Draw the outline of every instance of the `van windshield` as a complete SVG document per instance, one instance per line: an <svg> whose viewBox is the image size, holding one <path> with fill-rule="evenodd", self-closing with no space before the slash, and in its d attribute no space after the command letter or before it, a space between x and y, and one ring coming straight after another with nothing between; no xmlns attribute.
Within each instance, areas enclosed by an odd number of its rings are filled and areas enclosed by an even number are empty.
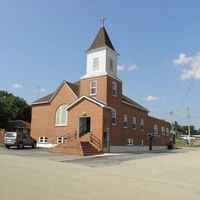
<svg viewBox="0 0 200 200"><path fill-rule="evenodd" d="M8 132L7 134L6 132L6 137L16 137L16 133L14 132Z"/></svg>

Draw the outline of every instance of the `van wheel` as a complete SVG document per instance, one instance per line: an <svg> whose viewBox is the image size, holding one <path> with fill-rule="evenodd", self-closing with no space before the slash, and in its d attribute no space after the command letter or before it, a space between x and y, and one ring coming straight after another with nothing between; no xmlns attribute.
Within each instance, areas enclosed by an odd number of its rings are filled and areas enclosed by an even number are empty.
<svg viewBox="0 0 200 200"><path fill-rule="evenodd" d="M17 147L19 149L23 149L24 147L22 142L20 142Z"/></svg>
<svg viewBox="0 0 200 200"><path fill-rule="evenodd" d="M8 149L11 147L8 145L4 146Z"/></svg>
<svg viewBox="0 0 200 200"><path fill-rule="evenodd" d="M35 141L32 145L32 148L36 148L36 143Z"/></svg>

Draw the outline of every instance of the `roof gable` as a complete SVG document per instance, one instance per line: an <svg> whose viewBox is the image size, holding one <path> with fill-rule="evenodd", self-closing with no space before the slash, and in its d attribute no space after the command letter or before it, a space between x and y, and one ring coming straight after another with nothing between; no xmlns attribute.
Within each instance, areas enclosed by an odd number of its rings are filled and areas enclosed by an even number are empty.
<svg viewBox="0 0 200 200"><path fill-rule="evenodd" d="M68 106L66 109L67 110L71 109L71 108L80 102L81 102L81 100L85 99L103 108L111 109L112 111L113 108L109 106L105 103L95 98L96 99L86 96L81 96L81 97Z"/></svg>
<svg viewBox="0 0 200 200"><path fill-rule="evenodd" d="M78 84L74 84L66 81L62 81L62 82L59 86L56 91L48 95L41 98L36 101L33 102L32 105L41 104L47 104L51 102L55 97L60 90L64 84L67 85L67 86L72 92L77 99L79 95L79 88Z"/></svg>

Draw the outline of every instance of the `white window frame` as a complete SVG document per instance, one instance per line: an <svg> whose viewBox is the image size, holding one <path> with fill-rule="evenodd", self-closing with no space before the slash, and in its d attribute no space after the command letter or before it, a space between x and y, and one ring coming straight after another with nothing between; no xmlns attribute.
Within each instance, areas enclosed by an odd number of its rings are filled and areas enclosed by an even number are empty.
<svg viewBox="0 0 200 200"><path fill-rule="evenodd" d="M55 115L55 126L67 126L68 112L67 110L66 112L66 109L68 105L66 104L61 104L57 109ZM61 122L62 121L64 122Z"/></svg>
<svg viewBox="0 0 200 200"><path fill-rule="evenodd" d="M57 144L61 144L64 143L65 139L63 136L58 136L57 139Z"/></svg>
<svg viewBox="0 0 200 200"><path fill-rule="evenodd" d="M112 83L112 95L113 97L117 97L117 84L114 80Z"/></svg>
<svg viewBox="0 0 200 200"><path fill-rule="evenodd" d="M165 135L165 127L161 127L161 131L162 135Z"/></svg>
<svg viewBox="0 0 200 200"><path fill-rule="evenodd" d="M48 142L48 137L46 136L40 136L39 139L39 144L47 144Z"/></svg>
<svg viewBox="0 0 200 200"><path fill-rule="evenodd" d="M93 71L99 70L99 57L95 57L94 59L93 57Z"/></svg>
<svg viewBox="0 0 200 200"><path fill-rule="evenodd" d="M166 129L166 134L168 137L170 132L168 126Z"/></svg>
<svg viewBox="0 0 200 200"><path fill-rule="evenodd" d="M136 129L137 124L136 126L137 123L137 120L135 116L133 116L132 119L132 127L135 131Z"/></svg>
<svg viewBox="0 0 200 200"><path fill-rule="evenodd" d="M112 110L111 112L112 114L112 118L111 119L112 125L116 125L116 110Z"/></svg>
<svg viewBox="0 0 200 200"><path fill-rule="evenodd" d="M140 123L140 128L142 132L144 129L144 120L145 119L141 118Z"/></svg>
<svg viewBox="0 0 200 200"><path fill-rule="evenodd" d="M123 127L126 128L128 127L128 118L127 114L124 114L123 117Z"/></svg>
<svg viewBox="0 0 200 200"><path fill-rule="evenodd" d="M158 125L156 124L154 124L154 134L158 134Z"/></svg>
<svg viewBox="0 0 200 200"><path fill-rule="evenodd" d="M127 141L127 146L133 146L133 139L132 138L128 138Z"/></svg>
<svg viewBox="0 0 200 200"><path fill-rule="evenodd" d="M97 94L97 81L96 80L92 80L91 82L90 80L90 96L93 96ZM95 86L93 86L93 83L95 83ZM95 92L93 92L94 89Z"/></svg>

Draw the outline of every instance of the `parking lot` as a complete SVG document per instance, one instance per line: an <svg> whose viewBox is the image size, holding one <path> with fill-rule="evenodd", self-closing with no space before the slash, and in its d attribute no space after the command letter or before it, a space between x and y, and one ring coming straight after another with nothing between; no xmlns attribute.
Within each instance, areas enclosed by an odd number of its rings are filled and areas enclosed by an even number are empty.
<svg viewBox="0 0 200 200"><path fill-rule="evenodd" d="M139 152L131 153L108 153L100 155L84 157L80 156L68 155L61 153L56 153L48 152L48 149L44 148L39 148L33 149L29 147L24 148L26 149L20 150L16 148L7 149L3 147L1 148L0 149L0 155L6 155L17 156L35 159L44 160L59 161L57 162L71 163L84 165L92 167L111 166L115 165L119 165L121 163L132 160L141 159L152 157L160 156L162 153L162 157L163 156L179 152L179 150L172 151L170 150L164 150L148 152L143 153Z"/></svg>
<svg viewBox="0 0 200 200"><path fill-rule="evenodd" d="M156 151L149 153L105 154L105 155L86 157L70 156L65 154L51 153L47 152L47 150L38 148L34 149L28 148L22 150L12 149L7 149L0 147L0 189L1 187L0 199L5 200L19 200L23 199L36 200L45 200L43 199L54 200L66 199L73 200L84 200L93 199L100 200L117 199L130 200L134 199L145 200L162 200L177 199L186 200L199 199L200 193L199 189L200 181L200 148L191 148L160 152Z"/></svg>

